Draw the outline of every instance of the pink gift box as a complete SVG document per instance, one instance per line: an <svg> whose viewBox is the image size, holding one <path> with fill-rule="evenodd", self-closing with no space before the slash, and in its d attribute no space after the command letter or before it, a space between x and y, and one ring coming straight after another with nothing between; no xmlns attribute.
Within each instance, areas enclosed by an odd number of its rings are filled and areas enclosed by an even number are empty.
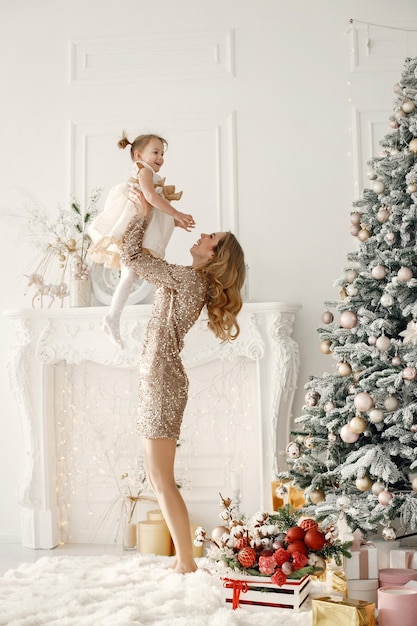
<svg viewBox="0 0 417 626"><path fill-rule="evenodd" d="M225 602L232 605L232 609L247 605L256 605L268 608L284 608L298 610L308 598L310 589L310 576L305 576L298 580L287 579L286 583L279 587L276 583L272 582L270 577L262 576L238 576L233 574L228 577L222 577Z"/></svg>
<svg viewBox="0 0 417 626"><path fill-rule="evenodd" d="M417 569L417 549L413 547L408 547L404 546L393 550L390 553L390 568L396 568Z"/></svg>
<svg viewBox="0 0 417 626"><path fill-rule="evenodd" d="M360 545L359 550L351 550L351 558L344 558L343 568L347 579L355 580L362 579L378 579L378 552L376 547L371 544Z"/></svg>
<svg viewBox="0 0 417 626"><path fill-rule="evenodd" d="M408 588L403 586L398 586L392 585L379 588L378 593L378 622L379 626L411 626L415 626L416 622L417 606L417 590Z"/></svg>
<svg viewBox="0 0 417 626"><path fill-rule="evenodd" d="M417 571L412 569L404 568L387 568L379 571L379 584L381 588L387 585L404 585L408 582L412 580L417 580Z"/></svg>

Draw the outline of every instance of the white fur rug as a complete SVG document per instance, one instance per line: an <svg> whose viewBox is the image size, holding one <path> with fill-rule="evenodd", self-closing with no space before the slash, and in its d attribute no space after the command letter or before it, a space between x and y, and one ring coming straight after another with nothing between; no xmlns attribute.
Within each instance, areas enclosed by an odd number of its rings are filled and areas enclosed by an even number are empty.
<svg viewBox="0 0 417 626"><path fill-rule="evenodd" d="M168 569L169 558L135 553L130 555L43 557L33 564L26 563L14 570L8 571L0 580L0 624L11 626L130 626L138 625L181 626L256 626L265 622L270 626L277 624L288 626L311 626L311 612L308 606L299 612L258 607L243 607L233 611L230 605L225 603L222 593L222 585L218 575L201 570L193 574L179 575ZM211 563L207 558L197 559L200 567L211 569ZM325 595L321 586L316 595Z"/></svg>

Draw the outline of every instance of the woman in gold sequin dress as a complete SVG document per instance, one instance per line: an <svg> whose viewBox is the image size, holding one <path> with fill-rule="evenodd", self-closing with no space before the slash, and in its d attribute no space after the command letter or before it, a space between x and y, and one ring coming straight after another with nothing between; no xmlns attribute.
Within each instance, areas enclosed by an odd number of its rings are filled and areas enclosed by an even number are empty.
<svg viewBox="0 0 417 626"><path fill-rule="evenodd" d="M174 543L176 552L175 572L188 573L196 570L186 505L176 485L174 474L174 466L176 447L188 394L188 379L180 357L185 335L199 317L203 307L207 306L208 326L220 340L225 341L236 339L239 333L237 315L242 306L241 291L245 276L244 254L240 245L232 233L220 232L202 236L191 248L192 266L175 265L151 256L142 250L142 239L147 225L150 208L141 196L142 207L137 203L139 215L132 220L126 232L121 257L123 263L134 270L138 276L154 284L156 288L153 309L146 333L140 365L139 390L138 429L143 438L143 449L148 478L154 490Z"/></svg>

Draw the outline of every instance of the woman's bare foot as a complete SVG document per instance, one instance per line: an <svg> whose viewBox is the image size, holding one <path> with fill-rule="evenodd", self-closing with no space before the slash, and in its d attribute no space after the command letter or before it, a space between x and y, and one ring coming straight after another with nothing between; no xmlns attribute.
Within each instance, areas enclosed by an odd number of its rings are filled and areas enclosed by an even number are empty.
<svg viewBox="0 0 417 626"><path fill-rule="evenodd" d="M195 562L193 561L194 562L188 564L182 563L177 563L175 569L174 568L175 573L184 574L192 573L198 570L198 568Z"/></svg>

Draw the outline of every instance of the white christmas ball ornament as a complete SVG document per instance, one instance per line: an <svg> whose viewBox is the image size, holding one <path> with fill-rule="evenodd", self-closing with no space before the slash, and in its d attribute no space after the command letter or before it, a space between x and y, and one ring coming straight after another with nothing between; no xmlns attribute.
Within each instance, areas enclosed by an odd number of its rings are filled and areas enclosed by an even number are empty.
<svg viewBox="0 0 417 626"><path fill-rule="evenodd" d="M362 242L364 242L370 238L371 234L369 230L365 228L361 228L363 229L360 229L357 235L358 239Z"/></svg>
<svg viewBox="0 0 417 626"><path fill-rule="evenodd" d="M388 527L383 528L381 534L385 541L393 541L397 538L395 530L390 526L386 526Z"/></svg>
<svg viewBox="0 0 417 626"><path fill-rule="evenodd" d="M383 181L377 180L373 183L373 189L376 194L382 194L385 189L385 185Z"/></svg>
<svg viewBox="0 0 417 626"><path fill-rule="evenodd" d="M379 423L383 421L384 417L384 413L381 409L377 409L375 408L370 411L368 415L369 420L373 423Z"/></svg>
<svg viewBox="0 0 417 626"><path fill-rule="evenodd" d="M377 176L375 172L371 170L367 174L368 179L370 180L374 180L378 177Z"/></svg>
<svg viewBox="0 0 417 626"><path fill-rule="evenodd" d="M312 436L311 435L305 438L304 445L307 449L313 449L314 447L314 440Z"/></svg>
<svg viewBox="0 0 417 626"><path fill-rule="evenodd" d="M406 117L406 113L401 109L398 109L394 112L394 116L397 121L398 121L401 119Z"/></svg>
<svg viewBox="0 0 417 626"><path fill-rule="evenodd" d="M398 407L398 400L395 396L391 395L390 395L385 399L384 404L384 406L387 411L393 411L397 409Z"/></svg>
<svg viewBox="0 0 417 626"><path fill-rule="evenodd" d="M368 337L368 344L371 345L375 345L376 343L377 338L373 335L372 335Z"/></svg>
<svg viewBox="0 0 417 626"><path fill-rule="evenodd" d="M389 349L391 345L391 341L390 338L385 335L380 335L382 336L378 337L375 344L378 350L383 351L385 351Z"/></svg>
<svg viewBox="0 0 417 626"><path fill-rule="evenodd" d="M398 272L397 274L399 281L403 282L404 283L408 282L413 276L412 270L410 268L406 267L401 267Z"/></svg>
<svg viewBox="0 0 417 626"><path fill-rule="evenodd" d="M393 495L388 491L384 489L384 490L379 493L378 497L378 501L381 505L385 506L389 505L392 499Z"/></svg>
<svg viewBox="0 0 417 626"><path fill-rule="evenodd" d="M346 271L345 276L346 281L350 283L353 283L356 278L357 278L359 274L358 274L357 270L353 269L350 269Z"/></svg>
<svg viewBox="0 0 417 626"><path fill-rule="evenodd" d="M414 183L410 183L407 187L407 192L411 194L412 193L416 193L417 191L417 185Z"/></svg>
<svg viewBox="0 0 417 626"><path fill-rule="evenodd" d="M356 486L359 491L364 492L370 490L372 486L372 481L370 477L366 475L367 476L357 478L355 482Z"/></svg>
<svg viewBox="0 0 417 626"><path fill-rule="evenodd" d="M402 107L401 107L404 112L408 113L412 112L415 108L415 105L413 101L409 99L407 99L402 103Z"/></svg>
<svg viewBox="0 0 417 626"><path fill-rule="evenodd" d="M355 443L359 438L359 434L352 432L350 428L349 424L345 424L341 429L340 434L341 439L346 443Z"/></svg>
<svg viewBox="0 0 417 626"><path fill-rule="evenodd" d="M334 443L337 439L337 437L335 433L330 432L329 434L328 432L328 440L330 443Z"/></svg>
<svg viewBox="0 0 417 626"><path fill-rule="evenodd" d="M387 243L390 244L394 243L396 237L394 232L388 232L385 236L384 238Z"/></svg>
<svg viewBox="0 0 417 626"><path fill-rule="evenodd" d="M350 284L346 286L346 292L348 295L349 296L354 296L358 294L358 290L354 285Z"/></svg>
<svg viewBox="0 0 417 626"><path fill-rule="evenodd" d="M340 509L344 511L348 510L350 508L351 504L351 499L346 495L342 495L337 498L337 503Z"/></svg>
<svg viewBox="0 0 417 626"><path fill-rule="evenodd" d="M381 208L380 208L376 215L378 222L383 223L387 222L390 216L390 214L389 210L383 207Z"/></svg>
<svg viewBox="0 0 417 626"><path fill-rule="evenodd" d="M357 316L355 312L350 310L346 310L341 313L340 318L340 324L343 328L347 329L351 329L355 327L357 325L358 321L358 320Z"/></svg>
<svg viewBox="0 0 417 626"><path fill-rule="evenodd" d="M340 376L345 377L350 376L351 372L352 374L352 369L349 363L345 362L342 362L338 364L338 372Z"/></svg>
<svg viewBox="0 0 417 626"><path fill-rule="evenodd" d="M400 83L396 83L393 88L394 92L398 94L402 92L402 87Z"/></svg>
<svg viewBox="0 0 417 626"><path fill-rule="evenodd" d="M381 305L385 307L389 307L393 305L394 301L394 297L389 294L386 293L382 294L380 301Z"/></svg>
<svg viewBox="0 0 417 626"><path fill-rule="evenodd" d="M371 490L373 494L373 495L378 496L385 488L382 482L377 481L372 485Z"/></svg>
<svg viewBox="0 0 417 626"><path fill-rule="evenodd" d="M395 366L400 366L401 364L401 358L398 356L394 356L392 359L392 364Z"/></svg>
<svg viewBox="0 0 417 626"><path fill-rule="evenodd" d="M377 280L381 280L385 278L387 273L387 269L382 265L377 265L371 270L372 277L376 279Z"/></svg>
<svg viewBox="0 0 417 626"><path fill-rule="evenodd" d="M360 416L354 416L349 423L350 430L354 433L359 434L364 433L367 427L367 421Z"/></svg>
<svg viewBox="0 0 417 626"><path fill-rule="evenodd" d="M315 391L309 390L305 395L305 402L308 406L312 407L317 405L320 399L320 395L319 393Z"/></svg>
<svg viewBox="0 0 417 626"><path fill-rule="evenodd" d="M417 154L417 138L415 138L411 140L408 147L409 147L409 151L415 154Z"/></svg>
<svg viewBox="0 0 417 626"><path fill-rule="evenodd" d="M361 412L365 412L370 410L373 406L373 399L368 392L361 392L354 398L354 405L357 410Z"/></svg>
<svg viewBox="0 0 417 626"><path fill-rule="evenodd" d="M229 536L230 532L228 528L224 526L218 526L213 529L213 530L211 534L211 539L216 542L221 541L222 538L225 534Z"/></svg>

